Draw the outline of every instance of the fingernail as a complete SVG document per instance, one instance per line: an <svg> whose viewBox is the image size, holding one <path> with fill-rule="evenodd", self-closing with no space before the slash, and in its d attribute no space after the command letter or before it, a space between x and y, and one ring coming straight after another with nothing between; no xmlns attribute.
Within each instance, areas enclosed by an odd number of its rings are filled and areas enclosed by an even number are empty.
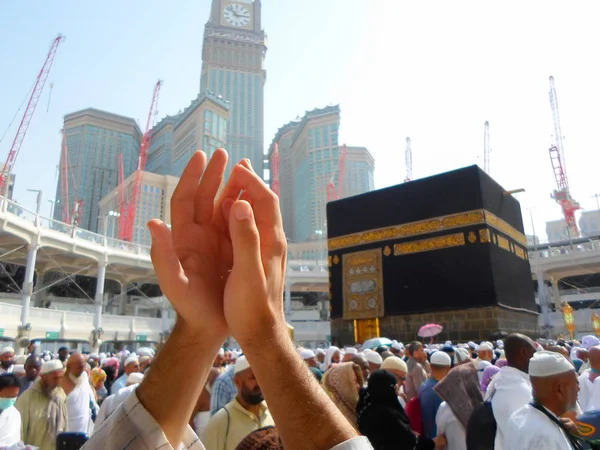
<svg viewBox="0 0 600 450"><path fill-rule="evenodd" d="M235 218L240 221L249 219L251 216L251 209L250 205L246 202L244 201L240 201L242 202L238 202L238 204L235 208Z"/></svg>
<svg viewBox="0 0 600 450"><path fill-rule="evenodd" d="M252 171L254 171L250 160L247 157L245 160L247 163L249 167Z"/></svg>

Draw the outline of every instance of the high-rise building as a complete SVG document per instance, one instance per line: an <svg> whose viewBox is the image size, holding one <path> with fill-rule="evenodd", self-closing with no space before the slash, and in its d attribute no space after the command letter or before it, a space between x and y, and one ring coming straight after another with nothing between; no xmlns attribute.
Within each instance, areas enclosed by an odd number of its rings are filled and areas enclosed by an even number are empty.
<svg viewBox="0 0 600 450"><path fill-rule="evenodd" d="M228 176L233 165L243 158L248 158L257 173L263 175L264 107L264 85L266 81L266 71L264 65L266 50L266 36L261 27L261 0L213 0L210 18L205 27L203 49L203 60L200 87L200 92L211 91L223 96L231 105L230 125L227 136L227 149L230 154L230 161L226 174Z"/></svg>
<svg viewBox="0 0 600 450"><path fill-rule="evenodd" d="M563 218L560 219L546 222L546 231L548 242L553 242L568 241L569 237L565 219Z"/></svg>
<svg viewBox="0 0 600 450"><path fill-rule="evenodd" d="M175 116L168 116L161 120L152 130L152 139L146 166L147 171L163 175L171 175L180 177L185 167L196 150L202 150L210 157L217 148L224 147L227 134L228 120L230 116L229 103L220 96L205 91L192 101L189 106Z"/></svg>
<svg viewBox="0 0 600 450"><path fill-rule="evenodd" d="M593 210L591 211L583 211L579 220L579 226L581 233L583 237L595 237L600 235L600 210Z"/></svg>
<svg viewBox="0 0 600 450"><path fill-rule="evenodd" d="M146 225L149 220L156 218L170 224L170 200L180 178L168 175L161 175L143 171L141 179L139 201L133 226L132 241L139 244L151 245L151 237ZM118 187L107 194L98 204L99 210L100 233L105 234L110 238L118 238L120 207L120 188ZM133 172L124 182L125 199L132 196L136 176Z"/></svg>
<svg viewBox="0 0 600 450"><path fill-rule="evenodd" d="M64 127L68 152L68 196L69 208L72 214L78 201L81 205L77 221L79 227L97 232L99 228L98 202L118 185L118 175L119 155L123 156L124 176L127 177L136 170L138 161L142 132L134 119L95 109L89 108L64 116ZM58 182L54 212L54 219L62 220L63 202L61 183Z"/></svg>
<svg viewBox="0 0 600 450"><path fill-rule="evenodd" d="M272 164L272 153L277 143L279 151L279 166L280 200L286 236L296 242L323 239L326 233L326 220L327 186L332 180L338 188L340 146L338 140L340 121L340 108L336 105L307 112L304 117L291 122L279 129L271 145L269 153L269 164ZM374 159L365 147L347 147L344 187L338 190L343 197L363 193L373 189Z"/></svg>

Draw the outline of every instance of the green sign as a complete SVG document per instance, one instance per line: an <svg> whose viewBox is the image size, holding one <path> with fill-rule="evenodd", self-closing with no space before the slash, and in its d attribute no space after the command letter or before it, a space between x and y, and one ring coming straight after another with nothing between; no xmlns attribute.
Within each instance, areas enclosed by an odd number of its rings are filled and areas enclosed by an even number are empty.
<svg viewBox="0 0 600 450"><path fill-rule="evenodd" d="M50 331L46 332L46 339L51 340L58 340L60 337L60 333L55 331Z"/></svg>
<svg viewBox="0 0 600 450"><path fill-rule="evenodd" d="M4 328L0 328L0 337L3 337L4 335Z"/></svg>
<svg viewBox="0 0 600 450"><path fill-rule="evenodd" d="M145 335L136 335L136 341L139 342L147 341L147 336Z"/></svg>

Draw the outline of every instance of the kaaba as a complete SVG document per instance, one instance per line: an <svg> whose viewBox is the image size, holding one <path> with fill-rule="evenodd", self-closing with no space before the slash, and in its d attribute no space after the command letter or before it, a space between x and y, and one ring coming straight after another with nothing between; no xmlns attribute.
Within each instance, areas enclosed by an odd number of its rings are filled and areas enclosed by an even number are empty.
<svg viewBox="0 0 600 450"><path fill-rule="evenodd" d="M372 337L383 336L408 342L417 339L418 328L427 323L438 323L445 328L436 339L457 342L488 339L510 332L537 334L537 309L534 298L532 277L519 202L476 165L327 203L327 221L332 341L340 345L359 343Z"/></svg>

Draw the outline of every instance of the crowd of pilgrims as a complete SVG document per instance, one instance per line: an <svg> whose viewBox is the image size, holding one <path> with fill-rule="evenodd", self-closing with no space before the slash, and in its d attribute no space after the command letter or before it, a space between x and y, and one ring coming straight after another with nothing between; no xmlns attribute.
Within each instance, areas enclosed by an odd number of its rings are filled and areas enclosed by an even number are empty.
<svg viewBox="0 0 600 450"><path fill-rule="evenodd" d="M391 345L368 349L330 347L325 349L297 348L302 359L341 412L370 442L374 449L444 449L448 450L495 449L535 449L554 450L588 448L578 434L576 417L586 412L600 409L600 341L594 336L586 336L580 341L533 341L524 335L514 334L496 342L427 344L416 341L406 345L394 340ZM81 354L62 347L56 355L45 352L38 355L32 345L29 354L16 356L13 348L5 347L0 353L0 448L17 449L27 445L46 450L54 449L57 435L64 432L78 432L91 435L136 388L151 367L155 352L149 348L133 353L124 350L116 354ZM260 448L282 448L276 427L249 363L242 352L220 349L189 423L208 450L226 450ZM491 419L486 421L486 407Z"/></svg>

